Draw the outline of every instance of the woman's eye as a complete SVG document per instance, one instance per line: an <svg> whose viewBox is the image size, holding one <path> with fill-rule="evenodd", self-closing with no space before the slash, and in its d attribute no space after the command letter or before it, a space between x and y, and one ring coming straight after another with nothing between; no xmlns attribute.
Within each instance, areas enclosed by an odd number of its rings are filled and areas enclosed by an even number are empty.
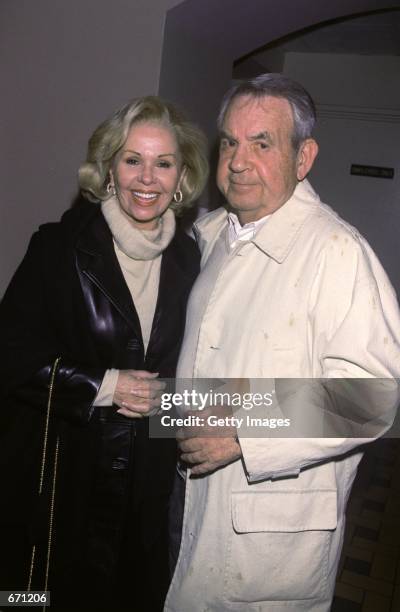
<svg viewBox="0 0 400 612"><path fill-rule="evenodd" d="M139 162L139 160L135 158L127 158L126 161L127 164L130 165L137 165Z"/></svg>
<svg viewBox="0 0 400 612"><path fill-rule="evenodd" d="M167 161L160 161L158 165L161 168L169 168L171 167L171 163Z"/></svg>

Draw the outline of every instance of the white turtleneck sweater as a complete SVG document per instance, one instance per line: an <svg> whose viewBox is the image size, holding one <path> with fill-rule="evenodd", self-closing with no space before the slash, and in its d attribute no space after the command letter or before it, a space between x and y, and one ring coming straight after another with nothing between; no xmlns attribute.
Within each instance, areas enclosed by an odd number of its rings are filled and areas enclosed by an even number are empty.
<svg viewBox="0 0 400 612"><path fill-rule="evenodd" d="M139 318L145 352L148 347L158 294L162 253L172 240L175 232L175 217L173 212L167 209L160 219L157 228L153 230L142 230L132 224L128 216L121 209L117 197L112 197L102 203L102 212L113 236L114 249L125 280L130 292ZM111 405L118 379L119 369L107 369L94 402L95 406Z"/></svg>

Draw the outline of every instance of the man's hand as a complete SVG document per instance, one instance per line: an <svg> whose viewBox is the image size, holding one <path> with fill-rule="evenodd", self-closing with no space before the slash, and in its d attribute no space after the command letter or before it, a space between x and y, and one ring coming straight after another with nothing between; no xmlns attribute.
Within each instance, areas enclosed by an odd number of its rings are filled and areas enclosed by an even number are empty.
<svg viewBox="0 0 400 612"><path fill-rule="evenodd" d="M162 392L165 387L165 383L161 381L157 380L158 374L142 370L120 370L118 380L113 399L113 403L120 407L118 413L130 418L141 418L151 416L157 413L160 406L160 400Z"/></svg>
<svg viewBox="0 0 400 612"><path fill-rule="evenodd" d="M177 434L178 445L181 451L181 459L188 464L191 469L191 474L196 476L209 473L238 459L242 454L240 445L237 439L237 432L236 427L230 425L214 427L207 425L207 417L211 415L216 415L220 418L228 417L227 422L232 415L231 410L226 408L213 408L212 410L196 411L190 411L184 415L201 416L204 420L204 425L198 426L185 427L179 430Z"/></svg>

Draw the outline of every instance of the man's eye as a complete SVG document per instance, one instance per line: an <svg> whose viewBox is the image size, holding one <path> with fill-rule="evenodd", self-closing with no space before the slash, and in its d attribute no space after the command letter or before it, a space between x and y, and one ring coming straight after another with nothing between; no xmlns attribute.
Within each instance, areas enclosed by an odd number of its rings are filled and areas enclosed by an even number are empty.
<svg viewBox="0 0 400 612"><path fill-rule="evenodd" d="M258 142L257 145L258 145L260 149L268 149L268 144L265 142Z"/></svg>
<svg viewBox="0 0 400 612"><path fill-rule="evenodd" d="M225 138L221 140L221 148L229 148L235 146L236 142L235 141L230 139Z"/></svg>

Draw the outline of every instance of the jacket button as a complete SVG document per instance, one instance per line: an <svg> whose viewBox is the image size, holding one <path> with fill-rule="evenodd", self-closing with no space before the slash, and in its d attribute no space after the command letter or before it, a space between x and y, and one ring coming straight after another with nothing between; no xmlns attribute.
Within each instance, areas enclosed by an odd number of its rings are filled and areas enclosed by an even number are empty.
<svg viewBox="0 0 400 612"><path fill-rule="evenodd" d="M140 348L140 344L138 340L135 338L133 338L128 341L127 346L126 345L127 350L137 350Z"/></svg>
<svg viewBox="0 0 400 612"><path fill-rule="evenodd" d="M120 471L121 470L126 470L128 465L128 460L122 457L118 457L113 459L112 464L112 469Z"/></svg>

